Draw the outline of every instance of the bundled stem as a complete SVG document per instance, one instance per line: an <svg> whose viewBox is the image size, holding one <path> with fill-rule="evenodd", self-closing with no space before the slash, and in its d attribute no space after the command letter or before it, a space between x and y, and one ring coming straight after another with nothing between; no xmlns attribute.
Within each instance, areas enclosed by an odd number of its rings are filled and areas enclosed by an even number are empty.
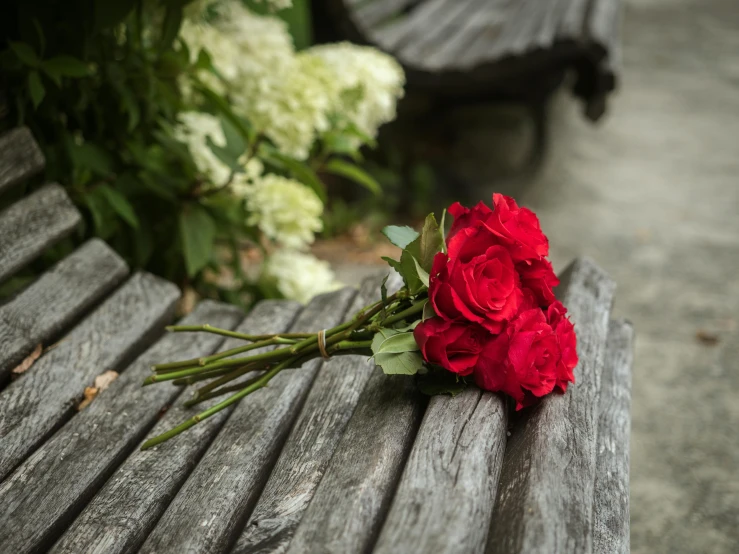
<svg viewBox="0 0 739 554"><path fill-rule="evenodd" d="M141 449L147 449L166 441L267 385L283 369L299 366L320 356L318 333L246 334L205 325L170 326L166 329L173 332L206 332L250 342L248 344L206 357L153 365L154 374L144 381L144 386L164 381L174 381L178 386L208 380L185 405L189 407L228 393L236 393L223 401L196 415L174 428L145 442ZM407 289L402 289L396 293L359 311L348 321L325 331L325 347L328 354L371 354L372 337L382 326L389 326L415 316L423 310L426 298L416 298L411 303ZM242 357L233 357L264 347L278 347L271 350ZM255 372L262 372L247 379L234 383L243 376Z"/></svg>

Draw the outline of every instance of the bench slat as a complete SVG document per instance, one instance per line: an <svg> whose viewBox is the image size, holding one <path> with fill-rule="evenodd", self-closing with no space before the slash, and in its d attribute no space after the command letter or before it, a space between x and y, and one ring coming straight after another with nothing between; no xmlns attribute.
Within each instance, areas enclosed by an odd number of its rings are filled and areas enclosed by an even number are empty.
<svg viewBox="0 0 739 554"><path fill-rule="evenodd" d="M80 221L81 216L69 199L63 188L57 184L50 184L17 202L0 213L0 281L4 280L33 260L45 249L71 233Z"/></svg>
<svg viewBox="0 0 739 554"><path fill-rule="evenodd" d="M40 343L44 344L57 335L82 315L97 301L122 281L129 271L125 262L100 239L91 239L44 274L25 290L5 305L0 306L0 343L3 347L0 362L0 381L7 377L12 369Z"/></svg>
<svg viewBox="0 0 739 554"><path fill-rule="evenodd" d="M225 552L237 538L267 479L282 446L321 364L321 360L315 360L300 368L285 371L274 378L268 386L239 404L142 547L141 552ZM315 298L299 316L290 329L295 333L331 327L341 322L348 305L357 292L353 289L346 288L337 292Z"/></svg>
<svg viewBox="0 0 739 554"><path fill-rule="evenodd" d="M483 551L487 539L506 442L506 402L501 396L474 388L469 388L456 396L436 396L431 399L374 552L383 554L401 552L469 553Z"/></svg>
<svg viewBox="0 0 739 554"><path fill-rule="evenodd" d="M578 352L580 360L575 370L576 383L569 388L566 394L550 396L524 414L513 430L505 454L489 541L490 550L503 553L588 553L592 551L592 515L598 417L597 401L604 356L609 317L615 286L611 278L593 262L586 258L577 258L565 272L557 293L569 310L578 335Z"/></svg>
<svg viewBox="0 0 739 554"><path fill-rule="evenodd" d="M398 14L402 13L404 9L418 2L418 0L375 0L368 2L363 2L359 3L351 0L347 0L346 4L357 4L353 15L358 25L365 29L369 29Z"/></svg>
<svg viewBox="0 0 739 554"><path fill-rule="evenodd" d="M374 365L366 356L339 356L323 365L265 487L234 549L234 553L247 553L285 551L325 471L357 404L361 393L372 373ZM367 278L347 313L354 313L380 297L380 281L376 278ZM387 283L389 292L394 292L402 283L400 276L392 272Z"/></svg>
<svg viewBox="0 0 739 554"><path fill-rule="evenodd" d="M155 424L160 410L179 394L180 388L166 386L140 387L144 378L151 374L150 365L175 357L195 357L214 351L223 341L222 336L201 334L194 337L181 334L168 334L145 352L84 410L43 445L0 486L0 529L0 541L8 551L17 552L46 549L81 509L129 452L137 446L147 431ZM185 321L191 324L207 321L220 327L232 328L242 317L236 308L205 301ZM99 522L118 530L122 519L111 515L109 519Z"/></svg>
<svg viewBox="0 0 739 554"><path fill-rule="evenodd" d="M417 389L414 379L397 375L385 375L379 367L374 369L345 432L305 514L298 527L288 550L290 554L318 552L367 552L380 528L420 423L425 403Z"/></svg>
<svg viewBox="0 0 739 554"><path fill-rule="evenodd" d="M41 171L45 165L45 161L41 151L27 127L19 127L0 136L0 193L4 190L18 184Z"/></svg>
<svg viewBox="0 0 739 554"><path fill-rule="evenodd" d="M91 553L122 554L135 551L140 547L233 410L225 410L201 422L177 438L146 451L135 450L113 475L52 549L54 553L78 554ZM294 318L298 308L297 303L266 301L256 305L242 323L237 327L237 331L249 334L258 334L267 331L281 332L286 330ZM157 436L192 416L196 411L182 405L191 396L187 393L179 396L175 404L148 434L149 437ZM221 351L243 345L243 341L228 338L219 349ZM217 325L215 321L193 315L192 321L198 323L208 322ZM146 389L160 388L166 392L168 385L160 385ZM190 356L176 353L168 359ZM222 399L211 401L212 405ZM174 395L178 390L172 387Z"/></svg>
<svg viewBox="0 0 739 554"><path fill-rule="evenodd" d="M0 395L0 479L4 478L72 414L74 401L81 397L85 386L91 385L95 377L107 370L119 370L145 347L161 331L163 324L171 319L179 293L176 286L151 275L140 273L134 276L65 337L58 346L39 359L22 377L8 386Z"/></svg>
<svg viewBox="0 0 739 554"><path fill-rule="evenodd" d="M597 448L597 470L595 480L595 497L593 509L593 552L605 552L617 554L626 554L630 551L629 532L629 451L631 388L631 371L633 360L633 349L634 331L630 323L624 320L610 321L600 393Z"/></svg>

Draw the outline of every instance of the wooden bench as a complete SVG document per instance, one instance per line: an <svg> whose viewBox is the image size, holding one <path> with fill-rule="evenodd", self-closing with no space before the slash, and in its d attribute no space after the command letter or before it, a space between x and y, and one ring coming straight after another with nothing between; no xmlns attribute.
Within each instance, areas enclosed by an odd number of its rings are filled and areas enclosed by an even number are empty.
<svg viewBox="0 0 739 554"><path fill-rule="evenodd" d="M573 70L577 77L573 92L585 101L587 117L597 119L604 113L607 96L615 87L620 61L620 0L324 0L321 4L341 35L355 42L371 44L396 57L405 68L409 84L420 89L443 95L482 97L501 96L538 100L549 95L561 82L565 73Z"/></svg>
<svg viewBox="0 0 739 554"><path fill-rule="evenodd" d="M185 419L184 394L174 386L140 387L153 362L197 356L233 346L235 341L214 335L162 334L164 324L171 321L179 292L174 285L146 273L129 274L128 268L102 241L91 240L0 307L2 387L0 397L0 551L15 553L50 551L57 553L190 552L403 552L629 552L628 492L630 383L633 331L627 322L609 320L615 284L594 262L579 258L565 270L558 293L569 308L578 331L580 358L575 387L509 419L504 399L471 387L457 396L421 397L411 378L386 376L363 356L342 357L283 372L265 389L153 450L139 451L142 441ZM304 307L289 301L262 301L246 317L232 306L202 301L184 322L203 322L248 333L315 330L337 324L349 313L379 296L380 281L369 279L357 290L349 288L318 297ZM0 229L26 229L26 233L0 233L0 267L15 270L72 227L79 216L59 187L51 184L0 214ZM24 178L41 169L32 142L0 140L0 190L8 184L8 157L25 165ZM85 387L107 369L121 375L82 411L74 409ZM9 371L39 345L57 344L10 383ZM48 206L49 225L36 225L40 206ZM390 286L401 286L397 275L391 275ZM30 204L28 198L54 199ZM13 132L28 140L26 129Z"/></svg>

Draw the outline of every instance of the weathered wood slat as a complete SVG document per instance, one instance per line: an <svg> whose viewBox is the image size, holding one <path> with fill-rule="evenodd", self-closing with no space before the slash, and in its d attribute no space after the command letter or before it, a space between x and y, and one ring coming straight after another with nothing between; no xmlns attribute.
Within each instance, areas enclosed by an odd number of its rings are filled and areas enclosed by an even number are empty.
<svg viewBox="0 0 739 554"><path fill-rule="evenodd" d="M179 388L168 386L140 387L144 378L151 374L150 365L177 357L195 357L213 352L223 341L223 337L203 333L193 337L181 334L168 334L143 354L85 409L43 445L0 486L0 543L7 552L24 552L46 549L87 502L118 465L156 422L160 411L180 393ZM185 321L190 324L207 321L220 327L232 328L242 317L236 308L205 301ZM107 519L99 522L107 526L112 541L125 518L105 513ZM76 553L91 547L95 534L85 536L85 543L74 549ZM157 479L170 478L165 474L157 474Z"/></svg>
<svg viewBox="0 0 739 554"><path fill-rule="evenodd" d="M374 552L384 554L399 552L424 552L465 554L484 551L490 525L506 440L506 402L501 396L470 387L455 397L437 396L431 399Z"/></svg>
<svg viewBox="0 0 739 554"><path fill-rule="evenodd" d="M179 291L174 285L147 274L139 273L134 276L65 337L58 346L43 356L19 379L7 387L0 395L0 479L5 477L67 419L73 413L75 400L81 397L85 386L91 385L94 377L108 370L119 370L152 341L173 314Z"/></svg>
<svg viewBox="0 0 739 554"><path fill-rule="evenodd" d="M52 549L54 553L79 554L88 553L111 554L133 552L140 547L226 420L232 410L225 410L203 421L175 439L146 451L135 450L110 478ZM250 334L286 331L298 310L297 303L266 301L258 304L237 328L239 332ZM191 396L183 393L148 435L152 437L162 433L192 416L195 409L183 407L183 402ZM243 341L228 338L220 347L221 351L243 345ZM217 325L217 321L196 314L190 318L193 322ZM177 388L160 385L144 389L158 389L171 395L180 394ZM168 358L188 357L187 353L173 353Z"/></svg>
<svg viewBox="0 0 739 554"><path fill-rule="evenodd" d="M282 372L268 386L239 404L142 547L141 553L168 552L226 552L237 538L266 481L283 443L318 371L320 360L315 360L303 367ZM299 316L291 330L301 332L331 327L341 322L347 307L357 290L345 289L314 299Z"/></svg>
<svg viewBox="0 0 739 554"><path fill-rule="evenodd" d="M71 233L80 221L80 215L67 196L63 188L57 184L50 184L15 203L0 213L0 281L4 280L39 255L44 249Z"/></svg>
<svg viewBox="0 0 739 554"><path fill-rule="evenodd" d="M98 300L124 279L128 272L125 262L100 239L91 239L44 274L24 291L9 302L0 307L0 343L2 347L0 362L0 380L8 376L11 370L40 343L47 345L47 341L56 336L82 315Z"/></svg>
<svg viewBox="0 0 739 554"><path fill-rule="evenodd" d="M0 193L5 189L13 186L40 172L44 167L45 161L41 151L27 127L19 127L0 136Z"/></svg>
<svg viewBox="0 0 739 554"><path fill-rule="evenodd" d="M436 18L442 17L449 6L448 0L428 0L413 11L411 15L400 19L382 27L371 29L368 33L377 44L387 51L394 51L406 44L417 34L429 29L433 24Z"/></svg>
<svg viewBox="0 0 739 554"><path fill-rule="evenodd" d="M490 551L505 553L588 553L592 551L592 516L598 417L598 399L609 317L615 286L610 277L593 262L586 258L577 258L565 272L557 293L568 308L577 331L579 362L575 370L576 384L570 386L566 394L550 396L526 413L512 431L505 454L488 546Z"/></svg>
<svg viewBox="0 0 739 554"><path fill-rule="evenodd" d="M386 376L380 368L375 368L325 474L293 537L287 552L291 554L319 552L333 553L366 552L377 536L420 423L425 403L418 392L414 379L403 376Z"/></svg>
<svg viewBox="0 0 739 554"><path fill-rule="evenodd" d="M610 321L600 393L597 447L597 464L593 511L593 552L600 553L626 554L630 551L629 530L629 448L631 393L631 375L634 333L633 328L626 320Z"/></svg>
<svg viewBox="0 0 739 554"><path fill-rule="evenodd" d="M374 1L358 3L354 16L358 25L365 29L369 29L379 24L395 15L400 13L408 7L420 1L418 0L374 0ZM349 5L354 2L348 1Z"/></svg>
<svg viewBox="0 0 739 554"><path fill-rule="evenodd" d="M234 553L271 553L284 552L327 467L348 422L354 411L361 393L372 373L374 365L366 356L339 356L324 364L317 377L266 485L234 549ZM376 277L365 280L348 313L353 313L380 298L380 281ZM390 293L401 286L402 281L397 273L392 273L387 284Z"/></svg>

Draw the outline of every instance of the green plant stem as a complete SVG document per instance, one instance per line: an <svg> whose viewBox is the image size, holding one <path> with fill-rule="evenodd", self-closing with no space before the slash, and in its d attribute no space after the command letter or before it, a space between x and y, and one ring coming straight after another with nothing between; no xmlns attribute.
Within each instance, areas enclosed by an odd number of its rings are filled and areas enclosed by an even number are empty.
<svg viewBox="0 0 739 554"><path fill-rule="evenodd" d="M314 333L277 333L256 335L246 334L224 329L214 327L208 324L202 325L185 325L167 326L166 330L172 332L207 332L238 339L246 340L252 342L266 340L277 337L297 339L309 337L314 335Z"/></svg>
<svg viewBox="0 0 739 554"><path fill-rule="evenodd" d="M405 310L391 316L382 321L383 326L387 326L407 318L418 313L422 312L423 309L428 300L427 298L416 302L410 307Z"/></svg>
<svg viewBox="0 0 739 554"><path fill-rule="evenodd" d="M198 414L189 419L172 429L147 441L142 445L141 450L146 450L164 442L187 430L201 421L217 413L259 389L265 387L273 377L277 375L281 370L288 366L300 357L296 357L290 358L275 366L264 374L257 380L229 398Z"/></svg>

